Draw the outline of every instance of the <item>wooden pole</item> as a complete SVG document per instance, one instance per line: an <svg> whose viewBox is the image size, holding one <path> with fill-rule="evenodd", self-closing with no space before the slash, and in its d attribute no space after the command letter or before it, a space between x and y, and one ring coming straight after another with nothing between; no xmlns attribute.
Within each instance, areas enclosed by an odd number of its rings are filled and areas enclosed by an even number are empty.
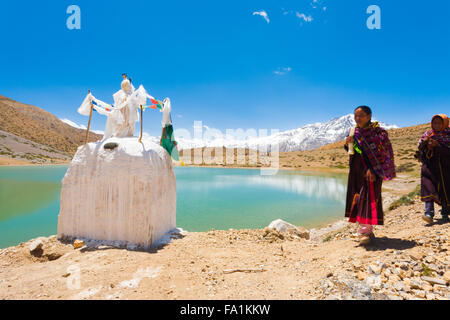
<svg viewBox="0 0 450 320"><path fill-rule="evenodd" d="M93 106L92 101L90 101L90 107L91 105L90 112L89 121L86 133L85 141L85 145L87 144L89 131L90 130L91 118L92 118ZM90 93L90 89L88 92Z"/></svg>
<svg viewBox="0 0 450 320"><path fill-rule="evenodd" d="M142 143L143 127L143 109L142 105L140 105L141 121L141 129L139 142Z"/></svg>

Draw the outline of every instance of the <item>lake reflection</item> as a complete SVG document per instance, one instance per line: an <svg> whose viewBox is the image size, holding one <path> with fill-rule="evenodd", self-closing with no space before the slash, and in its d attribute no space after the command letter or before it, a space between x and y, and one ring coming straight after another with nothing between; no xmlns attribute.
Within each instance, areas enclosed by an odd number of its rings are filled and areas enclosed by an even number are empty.
<svg viewBox="0 0 450 320"><path fill-rule="evenodd" d="M191 231L204 231L213 228L217 229L240 228L263 228L275 219L280 218L294 224L309 227L314 227L337 219L343 215L346 192L346 175L340 174L315 174L302 172L282 171L273 176L261 176L259 170L208 168L176 168L178 196L177 219L177 225Z"/></svg>
<svg viewBox="0 0 450 320"><path fill-rule="evenodd" d="M248 187L264 185L271 188L282 190L286 192L294 193L311 198L318 198L316 199L327 198L332 199L343 204L345 203L346 190L346 183L345 179L337 177L304 175L305 174L289 175L280 174L275 176L217 176L212 185L217 188L246 186Z"/></svg>

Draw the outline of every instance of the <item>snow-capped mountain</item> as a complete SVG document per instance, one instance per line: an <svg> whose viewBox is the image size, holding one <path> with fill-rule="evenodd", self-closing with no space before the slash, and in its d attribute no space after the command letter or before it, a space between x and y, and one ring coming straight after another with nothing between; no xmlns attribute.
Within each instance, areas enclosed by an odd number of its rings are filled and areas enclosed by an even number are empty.
<svg viewBox="0 0 450 320"><path fill-rule="evenodd" d="M195 139L183 138L177 134L177 128L175 128L175 138L178 144L178 150L207 147L246 148L264 151L268 151L272 150L272 146L278 145L278 151L283 152L313 150L329 144L343 140L348 134L351 128L356 125L353 114L349 114L338 118L333 119L325 123L321 123L309 124L297 129L290 130L267 136L262 136L258 137L256 131L254 137L240 136L234 136L227 138L224 133L217 132L214 135L209 127L202 126L207 129L202 131L202 135L203 139ZM144 133L145 137L159 144L160 138ZM83 128L67 119L62 119L65 123L78 128ZM397 126L380 123L383 128L388 129L397 128ZM104 133L99 131L98 133Z"/></svg>
<svg viewBox="0 0 450 320"><path fill-rule="evenodd" d="M264 137L254 137L243 140L233 138L229 139L222 138L207 140L203 140L197 139L193 140L177 138L175 130L175 139L178 141L178 150L205 147L220 147L224 146L228 148L244 148L257 149L263 151L270 151L272 146L278 144L280 152L284 152L310 150L316 149L329 144L343 140L348 134L351 128L356 125L353 114L349 114L338 118L333 119L325 123L321 123L309 124L299 128ZM388 129L397 128L397 126L380 123L383 128Z"/></svg>

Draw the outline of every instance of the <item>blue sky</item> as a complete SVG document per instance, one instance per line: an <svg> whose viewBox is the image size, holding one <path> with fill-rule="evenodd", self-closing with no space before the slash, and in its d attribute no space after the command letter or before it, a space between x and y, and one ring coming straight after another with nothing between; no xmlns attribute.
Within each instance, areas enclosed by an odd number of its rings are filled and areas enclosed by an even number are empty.
<svg viewBox="0 0 450 320"><path fill-rule="evenodd" d="M160 99L170 97L172 101L174 127L192 129L195 120L221 130L239 128L295 129L309 123L322 122L352 112L355 106L363 104L371 106L377 119L387 123L405 126L428 122L431 115L450 111L450 1L376 0L219 1L168 1L45 0L41 1L2 1L0 5L0 31L2 47L0 51L0 94L43 108L61 118L66 118L80 124L86 124L88 119L76 112L89 88L100 99L112 104L112 94L120 88L121 74L126 71L133 79L135 85L143 84L152 95ZM147 110L144 125L145 131L157 137L160 133L161 113ZM81 10L81 30L69 30L66 26L67 6L77 4ZM369 30L366 25L368 6L374 4L381 8L381 30ZM105 117L95 114L93 129L104 129ZM265 11L268 18L253 13Z"/></svg>

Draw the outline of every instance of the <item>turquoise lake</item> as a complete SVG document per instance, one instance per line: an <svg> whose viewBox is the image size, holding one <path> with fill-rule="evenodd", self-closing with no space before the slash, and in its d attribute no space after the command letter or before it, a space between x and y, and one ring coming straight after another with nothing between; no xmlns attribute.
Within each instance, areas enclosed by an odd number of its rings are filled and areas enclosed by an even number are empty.
<svg viewBox="0 0 450 320"><path fill-rule="evenodd" d="M206 231L212 228L219 230L264 228L272 221L279 218L296 225L301 225L307 228L317 227L332 222L344 216L347 174L321 174L296 171L279 171L277 175L265 176L260 174L260 170L211 168L175 167L177 182L177 226L189 231ZM0 167L0 248L16 245L37 237L57 234L57 220L59 212L59 199L62 185L61 181L65 174L67 166Z"/></svg>

